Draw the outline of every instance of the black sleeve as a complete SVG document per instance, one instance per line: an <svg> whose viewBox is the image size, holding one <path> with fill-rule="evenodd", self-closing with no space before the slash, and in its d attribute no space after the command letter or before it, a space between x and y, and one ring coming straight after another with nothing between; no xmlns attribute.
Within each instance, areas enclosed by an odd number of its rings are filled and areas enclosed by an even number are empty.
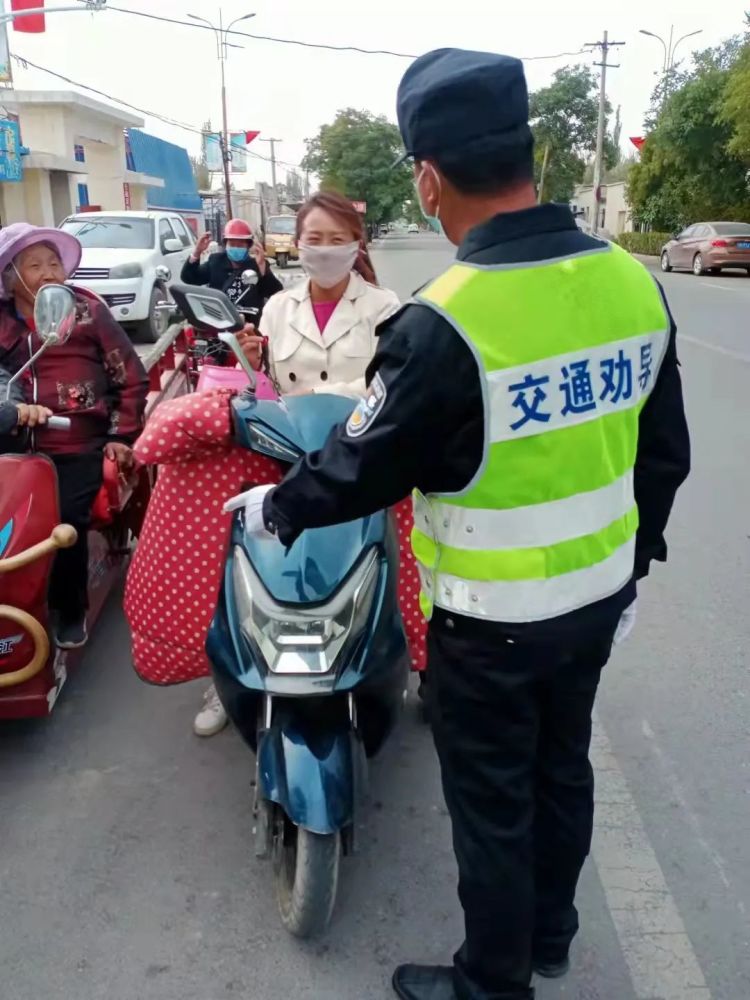
<svg viewBox="0 0 750 1000"><path fill-rule="evenodd" d="M278 292L283 290L284 286L272 270L270 264L267 264L265 274L259 276L257 291L262 300L266 300Z"/></svg>
<svg viewBox="0 0 750 1000"><path fill-rule="evenodd" d="M666 561L667 547L664 534L676 493L690 471L690 441L685 412L676 346L676 327L670 313L671 328L668 345L654 388L640 415L639 439L634 474L635 496L639 511L640 524L637 535L635 571L637 579L647 576L651 560Z"/></svg>
<svg viewBox="0 0 750 1000"><path fill-rule="evenodd" d="M10 402L3 402L0 406L0 450L5 446L2 437L11 434L18 424L18 410L15 404Z"/></svg>
<svg viewBox="0 0 750 1000"><path fill-rule="evenodd" d="M201 286L210 284L211 272L209 264L210 258L203 264L199 261L193 261L188 257L183 266L181 273L181 283Z"/></svg>
<svg viewBox="0 0 750 1000"><path fill-rule="evenodd" d="M411 304L385 322L379 330L379 346L367 373L369 390L346 425L335 428L322 450L307 455L266 499L264 511L267 523L277 530L281 541L288 546L306 529L352 520L392 506L417 488L425 492L455 492L466 486L475 474L482 456L484 411L477 364L468 346L449 324L426 307Z"/></svg>

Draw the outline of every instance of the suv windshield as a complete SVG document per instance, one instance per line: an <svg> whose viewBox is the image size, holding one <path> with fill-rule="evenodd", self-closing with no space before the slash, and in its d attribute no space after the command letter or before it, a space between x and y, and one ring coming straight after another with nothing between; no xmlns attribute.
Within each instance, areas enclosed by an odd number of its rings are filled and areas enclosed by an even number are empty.
<svg viewBox="0 0 750 1000"><path fill-rule="evenodd" d="M76 236L84 248L151 249L154 245L154 232L153 221L148 219L123 220L115 218L95 218L91 219L70 219L64 222L60 228L64 231Z"/></svg>
<svg viewBox="0 0 750 1000"><path fill-rule="evenodd" d="M750 224L746 223L721 223L713 225L713 228L717 235L750 235Z"/></svg>
<svg viewBox="0 0 750 1000"><path fill-rule="evenodd" d="M273 217L269 218L266 230L267 234L280 235L294 235L296 230L296 218L293 216L286 216L282 217Z"/></svg>

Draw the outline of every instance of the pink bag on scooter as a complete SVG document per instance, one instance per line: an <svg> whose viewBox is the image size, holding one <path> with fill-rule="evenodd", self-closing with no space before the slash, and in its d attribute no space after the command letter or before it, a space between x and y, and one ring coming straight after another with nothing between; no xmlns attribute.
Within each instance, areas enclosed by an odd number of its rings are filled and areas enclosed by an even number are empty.
<svg viewBox="0 0 750 1000"><path fill-rule="evenodd" d="M196 391L202 392L217 389L227 389L239 392L245 391L249 384L249 380L247 375L241 367L237 366L233 368L213 365L202 365ZM274 400L278 397L270 378L265 373L258 371L256 375L256 397L261 400Z"/></svg>

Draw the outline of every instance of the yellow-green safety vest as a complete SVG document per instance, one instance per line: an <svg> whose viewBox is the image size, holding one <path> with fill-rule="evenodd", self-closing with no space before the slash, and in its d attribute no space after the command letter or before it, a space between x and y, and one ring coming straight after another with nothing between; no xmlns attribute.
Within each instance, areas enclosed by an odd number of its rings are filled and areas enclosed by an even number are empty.
<svg viewBox="0 0 750 1000"><path fill-rule="evenodd" d="M415 520L412 542L420 572L422 612L429 618L435 606L454 613L501 622L532 622L559 616L616 593L632 577L638 516L633 481L640 412L654 385L668 343L670 322L659 288L645 268L622 249L609 244L599 249L539 263L487 266L456 263L415 298L448 320L471 348L479 367L485 411L485 437L482 464L470 484L460 494L414 496Z"/></svg>

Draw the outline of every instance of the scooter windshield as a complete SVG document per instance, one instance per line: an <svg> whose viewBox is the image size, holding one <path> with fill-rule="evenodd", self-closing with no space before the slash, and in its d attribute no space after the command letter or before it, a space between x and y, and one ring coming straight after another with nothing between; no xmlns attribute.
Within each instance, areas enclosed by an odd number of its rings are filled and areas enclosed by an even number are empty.
<svg viewBox="0 0 750 1000"><path fill-rule="evenodd" d="M357 401L347 397L321 394L285 398L282 402L256 400L246 393L233 401L238 442L252 450L259 450L257 438L253 430L260 430L298 453L289 461L294 461L303 454L321 448L335 425L347 421Z"/></svg>
<svg viewBox="0 0 750 1000"><path fill-rule="evenodd" d="M370 517L344 524L306 531L287 552L277 543L249 536L235 537L235 542L242 545L272 598L282 604L315 604L329 599L341 585L364 552L372 546L383 543L386 529L386 514L379 513ZM315 394L310 396L290 397L281 403L256 401L243 396L234 401L236 430L239 443L249 448L292 463L303 454L321 448L335 425L347 419L355 405L355 400L339 396Z"/></svg>

